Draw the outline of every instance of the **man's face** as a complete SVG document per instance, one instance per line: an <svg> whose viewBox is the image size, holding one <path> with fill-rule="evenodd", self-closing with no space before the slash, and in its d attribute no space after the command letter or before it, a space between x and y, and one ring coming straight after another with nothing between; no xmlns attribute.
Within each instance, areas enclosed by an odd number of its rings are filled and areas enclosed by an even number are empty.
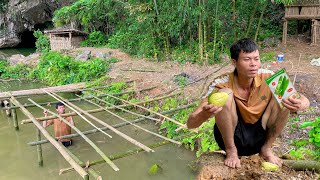
<svg viewBox="0 0 320 180"><path fill-rule="evenodd" d="M63 104L62 106L58 106L58 108L56 109L59 115L60 114L66 113L65 112L65 107Z"/></svg>
<svg viewBox="0 0 320 180"><path fill-rule="evenodd" d="M261 66L261 64L258 50L257 50L250 53L244 53L242 50L240 53L237 61L233 59L232 62L235 66L237 70L238 76L241 76L247 78L253 78L257 75L258 71L258 70Z"/></svg>

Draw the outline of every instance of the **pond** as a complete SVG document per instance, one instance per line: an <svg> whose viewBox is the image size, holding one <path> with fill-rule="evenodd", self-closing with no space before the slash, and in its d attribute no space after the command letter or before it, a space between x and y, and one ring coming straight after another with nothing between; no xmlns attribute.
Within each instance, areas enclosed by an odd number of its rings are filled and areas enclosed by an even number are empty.
<svg viewBox="0 0 320 180"><path fill-rule="evenodd" d="M36 128L31 124L19 124L20 130L15 132L12 119L6 116L5 111L0 111L0 179L20 180L21 179L50 179L54 180L67 179L83 179L75 172L71 172L63 174L59 176L59 170L71 166L64 159L54 146L48 143L42 145L44 167L38 167L36 147L27 145L28 142L36 141ZM116 172L106 163L93 166L93 169L105 179L120 180L128 179L133 180L146 180L153 179L157 180L178 179L194 179L196 175L188 166L192 161L196 159L195 153L173 144L170 144L154 148L155 152L150 153L142 152L113 161L121 170ZM134 145L110 131L105 131L113 137L110 138L100 132L87 135L106 155L116 155L138 148ZM102 159L94 149L79 136L73 138L73 145L68 148L75 155L84 162L89 161L93 161ZM122 132L145 145L153 144L164 140L154 136L132 126L128 125L117 129ZM0 91L37 88L43 86L39 83L33 83L26 81L13 81L0 84ZM94 113L93 115L111 125L122 123L123 121L112 116L106 112ZM94 129L93 127L76 115L74 119L77 128L83 131ZM157 133L157 128L153 122L147 121L136 124ZM98 108L84 101L78 101L73 103L84 109L96 109ZM155 175L149 175L148 171L153 164L157 164L162 168L161 172ZM30 98L39 103L55 100L47 96L33 96ZM27 109L36 117L43 117L42 110L36 107L31 107ZM20 121L28 118L19 110L17 110L18 120ZM74 94L60 94L66 98L74 98ZM21 103L30 103L26 98L18 98ZM53 134L53 126L46 127L50 134ZM51 105L50 110L54 111L54 105ZM128 116L127 119L138 119ZM65 112L71 111L68 107ZM100 124L95 123L97 126L102 127ZM125 116L117 111L117 114Z"/></svg>
<svg viewBox="0 0 320 180"><path fill-rule="evenodd" d="M0 49L0 60L2 59L6 59L13 55L17 54L21 54L25 56L27 56L35 52L37 50L34 48L3 48L5 49Z"/></svg>

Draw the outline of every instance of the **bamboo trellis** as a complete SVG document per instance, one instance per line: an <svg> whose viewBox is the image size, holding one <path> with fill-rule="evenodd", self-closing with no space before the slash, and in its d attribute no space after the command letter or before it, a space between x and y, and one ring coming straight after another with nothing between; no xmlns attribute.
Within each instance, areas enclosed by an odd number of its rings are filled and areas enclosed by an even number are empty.
<svg viewBox="0 0 320 180"><path fill-rule="evenodd" d="M13 124L18 124L16 113L16 109L18 108L29 118L21 121L21 124L26 124L33 123L37 129L37 141L29 143L27 144L32 146L37 145L38 160L40 167L43 163L41 145L49 142L56 148L71 166L73 170L76 170L83 179L89 179L89 175L97 179L97 178L102 179L93 169L87 167L83 169L86 163L82 161L60 143L56 140L63 138L68 138L80 136L93 147L102 158L106 162L116 171L120 169L111 161L115 158L110 158L96 145L85 135L100 132L111 137L111 136L104 131L110 130L137 146L140 150L138 151L155 152L151 148L154 146L147 146L137 141L116 129L117 127L121 127L127 125L131 125L148 133L163 139L168 143L174 143L180 145L179 141L165 137L159 134L155 133L136 124L137 123L147 119L158 122L160 121L159 117L169 120L177 124L181 127L185 127L185 125L164 115L190 107L194 106L195 104L190 104L168 111L160 113L152 111L141 105L178 95L182 92L179 92L145 101L143 101L136 103L131 103L116 97L116 95L119 95L131 93L138 93L150 90L156 87L154 87L123 92L114 94L104 94L99 96L95 96L91 94L85 97L78 96L78 98L69 100L62 97L55 93L57 90L50 91L49 88L41 89L42 92L52 97L58 101L41 103L36 102L30 98L27 100L32 103L23 105L10 93L4 93L6 97L10 97L10 101L13 105L7 109L11 109L15 123ZM52 137L39 122L43 121L50 120L58 118L72 128L77 133L59 137ZM65 118L69 116L78 116L92 125L95 129L87 131L82 131L68 122ZM103 111L107 112L116 117L124 122L112 126L99 119L92 115L94 113ZM65 106L72 110L74 112L62 114L56 114L43 106L56 102L63 102ZM36 118L25 108L29 107L33 107L35 106L50 113L51 116ZM84 100L100 108L96 109L90 110L85 110L70 102ZM111 111L117 109L122 111L139 117L140 118L130 121ZM145 110L146 111L152 113L148 116L133 112L125 108L131 106L135 106ZM113 105L100 98L102 97L111 97L126 103L121 105ZM72 92L79 91L99 91L102 87L96 88L85 88L73 89ZM84 115L104 126L100 128L96 126L88 119ZM111 106L112 107L105 107L92 101L93 99ZM41 140L41 134L47 139ZM19 126L15 125L16 130L19 130ZM19 94L19 97L24 97L24 94ZM104 86L103 88L110 87L108 86ZM86 165L90 167L90 163ZM37 91L37 94L42 94ZM132 82L131 80L126 83ZM59 172L63 173L64 171Z"/></svg>

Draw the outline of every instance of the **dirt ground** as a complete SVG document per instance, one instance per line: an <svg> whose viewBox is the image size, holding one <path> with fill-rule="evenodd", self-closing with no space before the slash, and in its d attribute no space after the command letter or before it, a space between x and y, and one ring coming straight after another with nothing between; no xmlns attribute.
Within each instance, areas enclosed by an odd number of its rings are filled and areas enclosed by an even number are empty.
<svg viewBox="0 0 320 180"><path fill-rule="evenodd" d="M75 52L90 50L93 55L99 52L105 52L121 60L113 65L111 70L108 74L115 82L127 80L136 80L138 88L158 86L150 92L149 96L155 96L167 92L179 90L179 86L176 78L179 74L187 78L189 83L193 83L184 88L185 97L191 100L195 100L202 97L211 81L218 76L227 72L231 72L233 68L230 63L226 66L216 65L213 66L192 64L188 63L183 65L171 61L159 62L149 60L132 58L126 54L118 50L87 48L78 48ZM278 139L274 145L274 152L280 156L289 152L293 147L289 144L290 140L307 138L308 134L307 130L298 129L298 125L305 120L310 120L319 115L320 91L320 66L311 66L310 61L314 58L320 58L320 46L310 46L308 40L301 36L295 36L288 39L286 46L280 44L278 47L271 47L259 50L261 53L266 52L284 53L284 60L281 64L276 62L276 57L274 57L275 62L267 62L262 64L263 68L275 71L286 68L292 82L295 78L295 86L299 92L305 95L311 101L311 108L303 113L308 113L307 115L299 114L291 115L291 117L299 116L300 121L289 122L286 128ZM297 172L285 166L278 172L267 172L262 170L260 165L262 160L257 155L249 157L242 157L241 160L242 167L238 169L232 169L223 165L223 158L216 158L216 155L203 155L199 162L201 169L197 178L202 180L207 179L281 179L319 179L318 175L312 172L303 171ZM292 129L294 123L297 124L296 129Z"/></svg>

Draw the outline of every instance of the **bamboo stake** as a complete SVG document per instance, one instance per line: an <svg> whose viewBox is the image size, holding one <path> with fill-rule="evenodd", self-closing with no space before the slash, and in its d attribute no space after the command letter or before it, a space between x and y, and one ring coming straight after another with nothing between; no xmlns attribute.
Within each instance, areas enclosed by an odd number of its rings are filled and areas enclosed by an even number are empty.
<svg viewBox="0 0 320 180"><path fill-rule="evenodd" d="M13 122L15 130L18 131L19 129L19 127L18 122L16 109L11 109L11 115L13 119ZM11 100L10 101L10 106L13 106L13 104Z"/></svg>
<svg viewBox="0 0 320 180"><path fill-rule="evenodd" d="M196 103L191 103L193 104L190 104L183 106L170 110L162 112L160 113L164 114L168 114L171 113L184 109L191 107L196 105ZM33 146L40 144L43 144L48 143L48 140L41 140L43 141L39 141L31 142L27 143L28 145ZM97 129L94 129L90 130L82 132L82 133L86 135L98 132L98 130ZM57 138L70 138L77 137L80 135L78 134L69 134L71 135L67 135L59 137ZM112 126L112 127L117 128L122 127L126 125L128 125L128 123L124 122ZM134 123L138 123L144 120L146 120L146 118L139 118L130 122ZM103 127L102 130L110 130L106 127ZM151 114L153 115L149 115L148 117L154 117L157 115Z"/></svg>
<svg viewBox="0 0 320 180"><path fill-rule="evenodd" d="M42 149L41 145L37 145L37 151L38 161L38 165L42 167L43 166L43 162ZM41 131L38 129L36 129L37 140L40 141L41 139Z"/></svg>
<svg viewBox="0 0 320 180"><path fill-rule="evenodd" d="M115 160L122 158L139 153L143 151L143 149L139 148L138 149L134 149L127 151L123 153L118 154L109 156L110 159L114 161ZM160 142L149 145L148 146L152 148L156 148L170 143L169 141L164 141ZM96 161L91 161L89 164L90 167L99 164L104 163L104 161L100 160L94 160ZM184 138L185 138L195 135L192 133L188 133L188 134L176 137L175 140L180 140ZM73 170L73 168L71 167L63 169L60 170L60 172L61 174L69 172ZM207 128L202 130L198 133L203 133L208 131L213 129L211 128Z"/></svg>
<svg viewBox="0 0 320 180"><path fill-rule="evenodd" d="M181 91L170 95L160 97L145 101L143 101L135 103L136 104L143 104L156 101L170 97L180 94L181 94ZM58 118L55 116L46 116L48 117L43 117L35 118L39 121L41 121L53 119ZM129 107L134 105L127 104L123 104L125 105L121 105L114 107L107 107L108 110L112 110L117 108L115 107ZM66 113L61 115L62 117L71 116L77 116L78 114L74 112L70 112L72 113ZM86 112L91 113L95 113L104 111L103 109L99 108L100 109L95 109L86 111ZM25 120L21 120L21 124L25 124L32 123L32 121L28 119L23 119ZM45 105L48 103L37 103L40 105ZM77 101L81 100L79 99L81 98L77 98ZM96 97L100 97L102 96L98 96ZM34 105L32 104L32 106L36 106ZM82 114L84 113L79 112ZM69 102L71 102L70 99ZM55 101L58 102L60 101Z"/></svg>
<svg viewBox="0 0 320 180"><path fill-rule="evenodd" d="M87 171L89 174L90 175L91 175L94 179L99 180L97 179L102 180L102 177L93 169L88 167L87 170ZM66 148L64 148L69 155L79 164L81 165L79 166L85 166L85 163L80 160L79 158ZM59 175L63 174L59 172Z"/></svg>
<svg viewBox="0 0 320 180"><path fill-rule="evenodd" d="M98 127L95 125L90 121L86 118L80 113L70 106L71 105L65 104L66 106L75 112L83 119L91 125L97 129L104 134L111 138L112 138L112 136L108 134L103 131ZM51 93L44 90L47 94L56 99L59 101L61 101L60 99L53 95Z"/></svg>
<svg viewBox="0 0 320 180"><path fill-rule="evenodd" d="M145 88L137 90L133 90L122 92L116 93L112 93L112 95L118 95L118 96L120 95L132 93L136 93L137 91L140 92L146 91L156 88L156 86L152 86L154 87ZM50 101L52 102L38 103L41 105L54 104L60 102L58 101ZM14 107L6 107L2 108L2 110L13 109L13 108L16 109L20 107L12 106ZM71 102L75 101L79 101L81 99L77 98L72 99L68 100ZM22 106L26 107L34 107L34 105L32 104L27 104ZM107 95L100 95L97 97L104 97ZM91 88L86 88L89 89ZM92 91L92 88L91 89Z"/></svg>
<svg viewBox="0 0 320 180"><path fill-rule="evenodd" d="M95 145L94 142L93 142L86 136L77 128L64 118L62 117L58 114L46 109L43 107L39 105L31 99L29 98L27 99L38 107L49 112L50 113L56 115L61 120L69 126L79 134L84 140L90 144L92 148L94 148L99 155L116 171L119 171L119 168L102 152L100 148Z"/></svg>
<svg viewBox="0 0 320 180"><path fill-rule="evenodd" d="M119 100L128 104L130 104L134 106L136 106L147 111L158 115L159 116L160 116L174 123L183 127L183 128L187 128L186 125L179 122L170 118L159 113L151 110L142 106L138 105L122 99L109 94L104 94L115 99ZM99 93L103 93L102 91L96 90L95 91L101 92Z"/></svg>
<svg viewBox="0 0 320 180"><path fill-rule="evenodd" d="M137 128L138 128L146 132L156 136L158 137L166 140L176 144L181 145L181 142L176 141L163 136L148 130L137 125L133 123L118 115L99 105L89 100L83 99L86 101L99 107L104 109L105 111L122 120ZM145 118L147 118L146 116Z"/></svg>
<svg viewBox="0 0 320 180"><path fill-rule="evenodd" d="M47 92L53 96L57 97L61 99L71 106L79 111L83 112L84 114L94 120L107 127L115 133L127 140L133 144L142 148L146 151L149 152L154 152L154 150L153 150L148 147L137 141L125 134L119 131L103 121L88 113L82 110L82 109L71 103L67 100L54 93L51 93Z"/></svg>
<svg viewBox="0 0 320 180"><path fill-rule="evenodd" d="M12 96L11 95L11 99L13 103L17 106L19 106L22 112L32 120L34 124L41 132L50 142L60 153L65 159L79 174L82 178L87 179L88 179L88 174L84 171L80 165L75 162L67 152L63 149L62 144L57 142L42 126L27 109L18 101Z"/></svg>
<svg viewBox="0 0 320 180"><path fill-rule="evenodd" d="M296 80L297 72L295 72L294 81L293 79L293 84L292 85L294 86ZM299 59L297 67L299 67L301 56L301 52L299 58Z"/></svg>

